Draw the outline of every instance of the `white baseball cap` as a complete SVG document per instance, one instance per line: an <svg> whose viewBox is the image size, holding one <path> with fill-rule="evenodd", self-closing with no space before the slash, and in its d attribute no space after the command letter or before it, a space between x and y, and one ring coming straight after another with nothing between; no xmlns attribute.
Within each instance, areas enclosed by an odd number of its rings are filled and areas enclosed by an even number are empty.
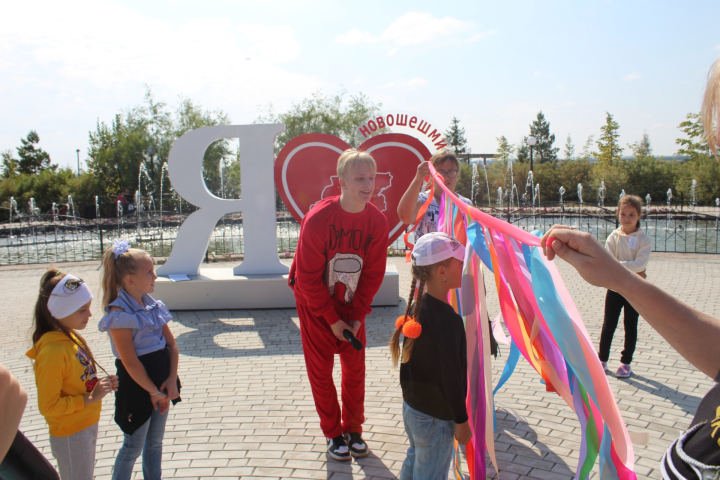
<svg viewBox="0 0 720 480"><path fill-rule="evenodd" d="M418 266L425 266L432 265L452 257L464 262L465 253L465 249L461 243L442 232L432 232L422 236L416 243L411 254L412 264Z"/></svg>

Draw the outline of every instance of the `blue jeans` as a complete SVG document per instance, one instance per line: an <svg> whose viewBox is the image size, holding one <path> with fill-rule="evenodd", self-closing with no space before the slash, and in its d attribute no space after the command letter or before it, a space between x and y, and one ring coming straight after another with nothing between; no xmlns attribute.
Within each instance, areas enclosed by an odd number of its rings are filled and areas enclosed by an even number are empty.
<svg viewBox="0 0 720 480"><path fill-rule="evenodd" d="M433 480L438 479L447 480L452 456L455 431L455 425L453 421L440 420L411 408L408 404L403 403L403 417L405 429L409 440L410 446L407 451L407 456L402 466L400 474L400 480Z"/></svg>
<svg viewBox="0 0 720 480"><path fill-rule="evenodd" d="M150 419L131 435L125 434L123 444L117 455L111 480L130 480L136 460L142 452L143 479L148 480L161 480L162 445L168 413L160 414L159 409L153 411Z"/></svg>

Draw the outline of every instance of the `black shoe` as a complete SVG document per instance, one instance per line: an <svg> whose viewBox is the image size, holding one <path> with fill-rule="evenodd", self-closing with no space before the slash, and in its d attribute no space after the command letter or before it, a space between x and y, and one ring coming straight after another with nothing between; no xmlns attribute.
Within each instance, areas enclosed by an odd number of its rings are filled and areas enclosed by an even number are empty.
<svg viewBox="0 0 720 480"><path fill-rule="evenodd" d="M328 448L327 450L330 457L338 461L347 461L351 459L350 452L348 451L348 447L344 437L342 435L331 439L327 438L327 442Z"/></svg>
<svg viewBox="0 0 720 480"><path fill-rule="evenodd" d="M344 435L345 439L350 450L351 457L360 458L365 457L369 455L369 449L367 445L363 439L360 433L353 432Z"/></svg>

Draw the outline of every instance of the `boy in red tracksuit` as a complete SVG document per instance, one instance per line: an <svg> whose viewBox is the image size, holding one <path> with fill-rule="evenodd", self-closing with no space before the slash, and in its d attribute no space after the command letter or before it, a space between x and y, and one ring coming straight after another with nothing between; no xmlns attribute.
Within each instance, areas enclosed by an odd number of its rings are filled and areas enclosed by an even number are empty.
<svg viewBox="0 0 720 480"><path fill-rule="evenodd" d="M350 330L365 347L366 339L364 319L371 310L370 305L384 278L386 265L388 230L386 217L370 201L374 193L376 163L368 153L350 149L339 156L337 171L342 195L324 199L317 203L302 220L297 249L289 277L295 295L306 367L322 431L327 439L329 456L342 461L369 455L369 450L361 436L364 419L365 368L365 350L356 351L343 336L343 330ZM338 401L332 374L335 354L339 354L342 370L342 414Z"/></svg>

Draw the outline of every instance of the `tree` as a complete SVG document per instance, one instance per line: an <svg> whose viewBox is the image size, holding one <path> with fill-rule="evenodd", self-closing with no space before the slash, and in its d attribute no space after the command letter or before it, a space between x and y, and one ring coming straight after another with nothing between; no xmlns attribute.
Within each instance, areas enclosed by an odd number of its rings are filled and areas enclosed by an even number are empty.
<svg viewBox="0 0 720 480"><path fill-rule="evenodd" d="M1 153L2 159L2 167L3 169L0 178L4 179L15 178L18 174L18 160L13 157L11 150L8 150Z"/></svg>
<svg viewBox="0 0 720 480"><path fill-rule="evenodd" d="M572 141L571 135L569 133L568 135L564 150L564 158L567 160L574 160L575 154L575 147Z"/></svg>
<svg viewBox="0 0 720 480"><path fill-rule="evenodd" d="M515 153L515 148L510 144L505 136L495 137L498 142L498 146L496 156L496 160L503 162L511 161L514 151Z"/></svg>
<svg viewBox="0 0 720 480"><path fill-rule="evenodd" d="M542 111L537 113L537 117L530 126L530 135L536 138L537 142L533 149L534 152L533 159L539 163L553 162L557 160L557 154L560 149L553 146L556 136L550 133L550 124L546 120ZM530 150L527 144L527 135L518 147L518 161L524 162L529 160L530 157L529 152Z"/></svg>
<svg viewBox="0 0 720 480"><path fill-rule="evenodd" d="M275 148L276 154L290 140L301 134L310 133L325 133L337 136L354 148L362 143L363 137L358 135L357 129L364 122L379 115L381 104L374 104L368 97L361 93L355 96L351 96L348 106L343 105L345 93L344 89L335 96L328 96L319 91L313 94L311 98L304 99L299 103L293 103L287 112L280 114L275 113L272 103L268 106L265 114L258 117L254 123L282 123L286 124L286 130L277 137Z"/></svg>
<svg viewBox="0 0 720 480"><path fill-rule="evenodd" d="M460 120L455 117L452 118L450 128L446 131L445 135L448 145L456 155L466 153L467 140L465 136L465 129L460 127L459 124Z"/></svg>
<svg viewBox="0 0 720 480"><path fill-rule="evenodd" d="M18 170L20 173L37 174L44 170L58 167L50 164L50 157L48 153L35 146L39 143L40 139L36 131L31 130L25 139L21 139L22 145L16 149L20 158L18 162Z"/></svg>
<svg viewBox="0 0 720 480"><path fill-rule="evenodd" d="M628 145L632 152L636 160L648 157L652 157L652 148L650 143L649 136L645 131L642 138L640 141Z"/></svg>
<svg viewBox="0 0 720 480"><path fill-rule="evenodd" d="M163 164L167 162L170 150L175 140L188 131L205 126L230 123L228 116L222 111L209 112L186 98L181 98L175 112L168 110L166 103L155 101L151 91L147 87L143 103L115 116L110 125L99 121L94 132L90 132L88 168L91 174L103 180L100 194L113 197L126 188L139 190L138 180L141 164L146 166L151 182L144 181L143 195L159 194L163 172ZM218 140L210 145L205 152L203 163L205 181L210 191L219 196L222 189L220 182L220 162L224 159L229 160L231 165L235 162L227 140ZM149 147L154 147L155 154L149 155ZM163 191L170 183L163 181Z"/></svg>
<svg viewBox="0 0 720 480"><path fill-rule="evenodd" d="M598 160L602 165L611 165L616 163L620 160L623 149L619 146L619 125L610 113L606 111L606 123L601 128L601 134L596 143L600 152L594 154Z"/></svg>
<svg viewBox="0 0 720 480"><path fill-rule="evenodd" d="M710 155L710 150L701 120L700 115L695 113L690 113L686 115L686 120L680 123L678 127L689 138L682 138L676 139L676 144L681 145L676 154L683 155L688 155L694 158L701 155Z"/></svg>
<svg viewBox="0 0 720 480"><path fill-rule="evenodd" d="M594 142L594 135L590 135L586 141L585 145L584 145L579 158L577 159L587 161L593 154L591 150Z"/></svg>

